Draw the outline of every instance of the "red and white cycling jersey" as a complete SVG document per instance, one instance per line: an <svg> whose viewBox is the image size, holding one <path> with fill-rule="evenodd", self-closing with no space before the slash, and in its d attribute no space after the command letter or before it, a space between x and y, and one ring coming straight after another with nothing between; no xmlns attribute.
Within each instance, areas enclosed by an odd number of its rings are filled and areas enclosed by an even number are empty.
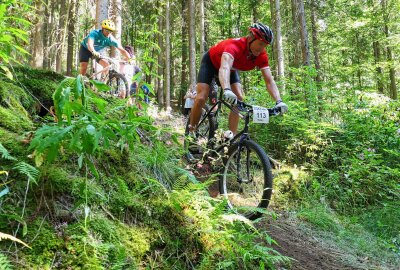
<svg viewBox="0 0 400 270"><path fill-rule="evenodd" d="M245 36L241 38L230 39L222 41L210 48L209 52L211 61L216 69L219 69L221 64L221 58L223 53L228 53L234 58L232 70L246 71L254 69L256 67L260 69L269 68L268 56L265 49L263 51L260 55L254 58L249 58L249 51L247 47L247 40Z"/></svg>

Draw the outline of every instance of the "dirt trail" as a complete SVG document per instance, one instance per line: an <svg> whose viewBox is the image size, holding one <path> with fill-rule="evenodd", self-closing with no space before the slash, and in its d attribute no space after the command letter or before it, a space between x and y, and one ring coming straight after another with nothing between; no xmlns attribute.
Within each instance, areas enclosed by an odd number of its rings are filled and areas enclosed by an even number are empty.
<svg viewBox="0 0 400 270"><path fill-rule="evenodd" d="M328 247L327 244L316 238L311 235L311 231L307 232L300 228L300 225L296 222L285 217L285 215L281 215L275 220L270 220L257 224L258 229L267 231L270 236L279 244L272 247L281 253L281 254L292 258L293 260L291 267L288 269L295 270L342 270L368 269L368 267L363 263L355 258L349 258L349 255L339 250L335 247ZM277 269L286 269L288 268L281 267Z"/></svg>

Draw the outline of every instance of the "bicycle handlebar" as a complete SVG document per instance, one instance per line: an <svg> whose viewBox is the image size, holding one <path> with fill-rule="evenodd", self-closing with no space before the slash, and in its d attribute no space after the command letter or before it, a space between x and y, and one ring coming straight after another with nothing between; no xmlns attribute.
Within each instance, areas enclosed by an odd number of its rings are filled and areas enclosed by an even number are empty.
<svg viewBox="0 0 400 270"><path fill-rule="evenodd" d="M125 64L130 62L124 60L120 60L106 56L101 55L98 59L104 59L114 63L114 64L118 64L123 63Z"/></svg>
<svg viewBox="0 0 400 270"><path fill-rule="evenodd" d="M249 113L253 112L253 106L242 101L237 100L237 107L239 111L245 112L249 112ZM269 116L274 116L279 115L281 114L281 110L278 108L274 107L272 108L268 108L269 114Z"/></svg>

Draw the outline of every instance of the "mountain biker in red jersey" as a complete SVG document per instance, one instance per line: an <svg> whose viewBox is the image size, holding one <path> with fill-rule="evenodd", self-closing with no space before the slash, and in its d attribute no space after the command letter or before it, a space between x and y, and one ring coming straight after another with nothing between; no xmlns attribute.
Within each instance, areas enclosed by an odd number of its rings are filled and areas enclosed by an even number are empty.
<svg viewBox="0 0 400 270"><path fill-rule="evenodd" d="M98 59L101 55L101 51L106 48L112 46L118 49L125 57L128 61L132 60L130 55L113 36L112 33L116 30L114 22L108 19L104 19L101 24L101 29L92 30L86 38L82 41L79 53L80 67L80 75L85 75L86 74L89 58L94 58ZM110 64L106 61L100 58L99 63L104 68Z"/></svg>
<svg viewBox="0 0 400 270"><path fill-rule="evenodd" d="M273 42L273 33L269 27L261 23L254 23L249 28L250 34L246 37L230 39L222 41L212 47L203 56L198 76L197 89L197 95L191 113L189 128L191 132L195 131L197 125L200 119L202 109L207 99L213 78L218 78L221 86L224 91L223 96L224 100L231 104L236 104L238 99L243 100L243 94L238 71L248 71L257 67L260 70L266 85L267 90L276 103L275 107L279 108L282 114L288 112L288 106L282 102L279 91L274 80L269 67L268 57L265 47ZM229 116L229 129L236 135L239 119L239 114L231 112Z"/></svg>

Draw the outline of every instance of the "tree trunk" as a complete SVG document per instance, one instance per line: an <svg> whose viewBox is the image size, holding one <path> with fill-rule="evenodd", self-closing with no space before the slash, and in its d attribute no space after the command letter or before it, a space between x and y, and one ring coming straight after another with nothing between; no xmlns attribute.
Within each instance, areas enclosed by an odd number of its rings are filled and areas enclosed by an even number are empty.
<svg viewBox="0 0 400 270"><path fill-rule="evenodd" d="M164 103L163 84L163 64L164 66L163 59L163 52L162 54L163 48L163 38L162 34L163 30L163 19L161 15L162 14L159 14L158 19L158 33L157 37L158 41L158 46L160 50L158 54L158 74L159 76L157 80L157 96L158 104L160 108L163 107ZM160 11L162 10L160 7Z"/></svg>
<svg viewBox="0 0 400 270"><path fill-rule="evenodd" d="M34 68L43 68L44 47L43 40L43 19L45 19L44 15L45 9L44 11L44 6L41 0L35 0L34 4L35 6L36 13L34 22L32 22L33 25L32 38L31 53L32 57L31 62L31 66Z"/></svg>
<svg viewBox="0 0 400 270"><path fill-rule="evenodd" d="M317 72L316 80L317 84L319 87L322 80L321 77L321 71L319 55L319 44L318 39L316 22L317 22L317 9L315 0L311 0L311 18L312 34L312 38L313 50L315 67Z"/></svg>
<svg viewBox="0 0 400 270"><path fill-rule="evenodd" d="M97 0L96 11L96 28L101 28L101 22L106 19L108 18L109 2L108 0Z"/></svg>
<svg viewBox="0 0 400 270"><path fill-rule="evenodd" d="M66 34L66 29L68 18L70 3L66 4L66 1L61 0L60 3L59 21L57 45L56 56L56 70L59 74L60 73L62 72L63 52Z"/></svg>
<svg viewBox="0 0 400 270"><path fill-rule="evenodd" d="M181 107L182 109L184 105L184 101L183 97L186 92L188 88L187 78L188 74L187 69L188 47L188 29L187 25L188 19L188 0L181 0L182 8L182 27L181 31L182 43L182 53L181 82L181 89L179 97Z"/></svg>
<svg viewBox="0 0 400 270"><path fill-rule="evenodd" d="M113 34L114 37L120 42L121 42L122 27L122 21L121 17L122 11L122 0L113 0L112 3L112 9L110 13L110 18L115 24L116 30ZM111 56L115 58L119 58L120 57L120 53L119 52L115 47L111 47Z"/></svg>
<svg viewBox="0 0 400 270"><path fill-rule="evenodd" d="M270 57L270 60L271 71L274 76L276 76L277 73L278 75L278 67L277 63L278 55L277 44L278 43L274 42L271 44L272 50L272 54ZM271 20L272 26L271 24L271 28L273 31L275 35L276 33L276 15L275 4L275 0L270 0L270 6ZM271 56L272 56L274 57L272 59Z"/></svg>
<svg viewBox="0 0 400 270"><path fill-rule="evenodd" d="M196 55L195 28L195 7L194 0L189 0L189 63L190 61L189 67L190 81L190 85L195 85L196 83Z"/></svg>
<svg viewBox="0 0 400 270"><path fill-rule="evenodd" d="M355 54L357 66L357 76L359 90L363 88L362 80L361 63L361 55L360 57L361 52L360 51L361 43L359 40L359 35L360 35L357 31L355 34L355 42L356 48L355 46L356 52L356 56Z"/></svg>
<svg viewBox="0 0 400 270"><path fill-rule="evenodd" d="M386 48L387 56L387 60L389 64L389 81L390 79L389 91L390 97L393 99L397 99L398 97L395 78L395 72L393 58L391 47L388 44ZM388 25L390 21L387 9L387 4L386 0L381 1L383 12L384 30L387 40L389 40L390 36L389 31L389 27Z"/></svg>
<svg viewBox="0 0 400 270"><path fill-rule="evenodd" d="M68 35L67 42L68 46L67 51L67 73L66 71L67 76L72 76L73 64L74 55L75 39L76 30L75 28L77 16L77 13L79 2L78 0L71 0L69 12L68 29Z"/></svg>
<svg viewBox="0 0 400 270"><path fill-rule="evenodd" d="M382 68L380 65L381 57L380 46L379 41L373 41L374 56L374 60L376 68L376 72L377 88L378 92L382 94L384 93L384 86L382 81L383 73Z"/></svg>
<svg viewBox="0 0 400 270"><path fill-rule="evenodd" d="M45 10L45 15L46 15L48 19L45 26L45 31L43 36L44 38L44 68L51 69L53 68L53 63L55 47L55 43L54 39L55 33L55 29L57 29L57 23L56 25L55 15L57 8L57 0L49 0L48 3L48 10L46 7L47 13Z"/></svg>
<svg viewBox="0 0 400 270"><path fill-rule="evenodd" d="M310 65L310 55L308 37L307 27L306 23L304 5L303 0L297 0L298 2L299 17L300 33L301 39L302 55L303 65L308 66Z"/></svg>
<svg viewBox="0 0 400 270"><path fill-rule="evenodd" d="M255 4L253 0L252 7L252 20L254 23L258 21L258 17L257 6L258 6L256 2Z"/></svg>
<svg viewBox="0 0 400 270"><path fill-rule="evenodd" d="M289 38L293 41L291 42L293 46L291 52L292 52L291 56L293 57L289 58L292 60L290 66L297 68L300 66L300 59L301 51L300 46L301 48L300 41L300 36L299 32L300 32L298 21L299 21L299 14L298 9L297 0L291 0L292 20L291 38Z"/></svg>
<svg viewBox="0 0 400 270"><path fill-rule="evenodd" d="M50 20L50 14L51 4L51 0L46 0L44 4L43 3L44 8L44 12L43 35L43 62L42 67L48 69L49 67L49 62L48 58L49 54L49 41L50 37L49 33L50 25L49 26Z"/></svg>
<svg viewBox="0 0 400 270"><path fill-rule="evenodd" d="M321 81L322 83L321 74L321 70L319 56L319 46L317 31L317 24L316 26L317 18L317 8L315 0L311 0L311 16L312 38L312 43L313 47L314 61L315 67L317 74L315 79L317 88L317 103L318 111L321 116L322 112L322 98L323 100L322 94Z"/></svg>
<svg viewBox="0 0 400 270"><path fill-rule="evenodd" d="M170 109L171 106L170 101L170 91L171 79L170 74L171 72L170 67L171 69L170 42L170 4L169 0L167 0L166 3L166 7L165 30L166 36L165 53L165 57L166 61L165 66L165 103L164 105L166 110Z"/></svg>
<svg viewBox="0 0 400 270"><path fill-rule="evenodd" d="M200 0L199 2L200 20L200 61L205 51L205 21L204 4L204 0Z"/></svg>
<svg viewBox="0 0 400 270"><path fill-rule="evenodd" d="M283 47L281 31L281 21L280 4L280 0L275 0L275 14L276 12L275 18L276 26L275 41L277 49L277 54L278 74L278 80L282 80L284 76L284 58Z"/></svg>

